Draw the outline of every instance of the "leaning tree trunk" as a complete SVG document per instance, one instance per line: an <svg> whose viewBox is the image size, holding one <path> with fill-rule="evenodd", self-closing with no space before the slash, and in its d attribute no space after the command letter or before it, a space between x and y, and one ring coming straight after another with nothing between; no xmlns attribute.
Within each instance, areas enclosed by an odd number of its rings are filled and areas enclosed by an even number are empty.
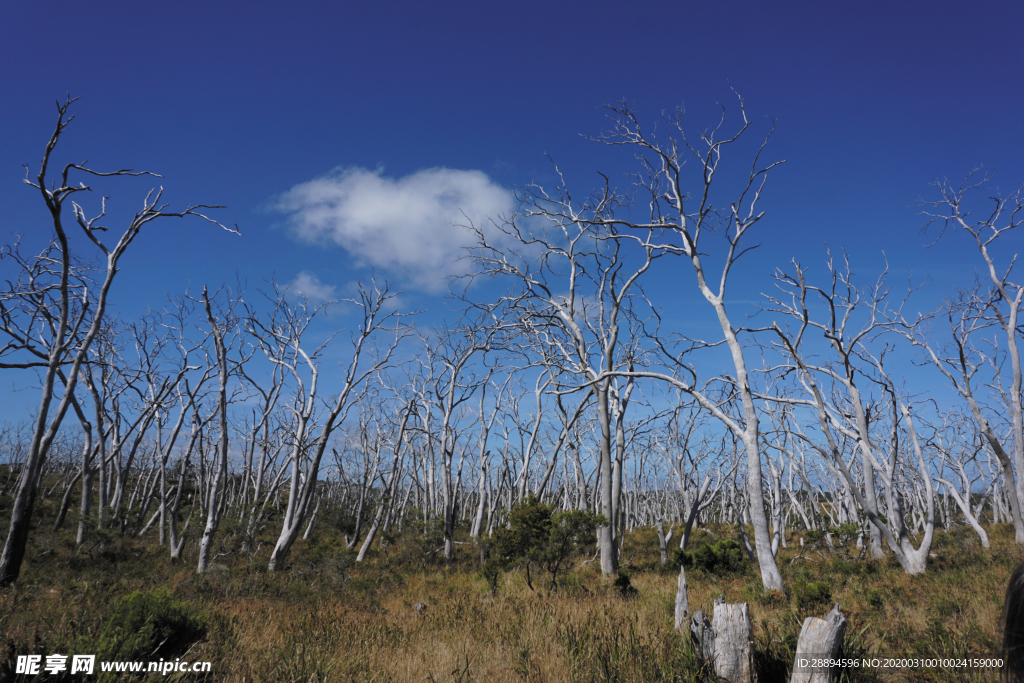
<svg viewBox="0 0 1024 683"><path fill-rule="evenodd" d="M53 527L53 531L56 532L63 526L70 503L72 493L74 492L74 486L82 476L82 472L80 470L69 483L66 487L59 510L58 514Z"/></svg>
<svg viewBox="0 0 1024 683"><path fill-rule="evenodd" d="M88 529L88 522L91 504L92 491L95 468L88 468L82 478L82 493L79 512L79 522L76 539L76 543L80 545L84 542L86 533Z"/></svg>
<svg viewBox="0 0 1024 683"><path fill-rule="evenodd" d="M946 485L947 492L952 495L966 520L979 537L983 548L987 549L990 548L990 543L986 532L976 517L972 512L969 501L964 499L949 481L939 478L938 481ZM970 490L968 487L967 492L968 498L970 495Z"/></svg>
<svg viewBox="0 0 1024 683"><path fill-rule="evenodd" d="M668 545L673 535L674 527L670 524L668 535L665 533L664 522L659 513L659 517L655 525L659 541L660 563L664 567L668 562Z"/></svg>

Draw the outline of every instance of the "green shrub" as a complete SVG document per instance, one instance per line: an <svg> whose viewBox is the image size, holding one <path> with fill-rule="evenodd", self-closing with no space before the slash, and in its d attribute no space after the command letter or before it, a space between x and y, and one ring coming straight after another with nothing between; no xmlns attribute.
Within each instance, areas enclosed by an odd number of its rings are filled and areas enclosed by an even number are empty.
<svg viewBox="0 0 1024 683"><path fill-rule="evenodd" d="M557 575L567 568L569 560L596 542L595 527L605 523L603 516L581 511L555 512L555 506L541 503L535 496L531 495L514 505L509 515L508 526L498 529L495 533L491 549L490 568L485 566L484 575L493 591L496 587L495 571L517 565L525 566L527 583L533 590L531 564L537 564L551 575L552 589L557 590Z"/></svg>
<svg viewBox="0 0 1024 683"><path fill-rule="evenodd" d="M444 524L443 520L437 519L429 520L425 522L421 519L416 519L409 525L412 533L407 537L407 541L401 545L403 549L403 556L399 558L399 564L414 564L423 567L440 563L444 556L440 551L444 545L445 539Z"/></svg>
<svg viewBox="0 0 1024 683"><path fill-rule="evenodd" d="M861 532L861 528L859 524L855 523L846 523L829 529L837 545L844 546L859 536Z"/></svg>
<svg viewBox="0 0 1024 683"><path fill-rule="evenodd" d="M147 592L135 592L119 601L100 638L97 655L100 660L136 660L174 657L185 652L190 645L205 635L206 627L204 619L192 613L188 605L176 601L165 588Z"/></svg>
<svg viewBox="0 0 1024 683"><path fill-rule="evenodd" d="M632 598L638 595L637 589L631 585L631 579L628 573L620 571L617 578L613 583L614 588L618 591L621 597L626 598Z"/></svg>
<svg viewBox="0 0 1024 683"><path fill-rule="evenodd" d="M483 563L481 572L484 579L486 580L492 595L496 594L500 577L502 573L502 568L499 562L492 560Z"/></svg>
<svg viewBox="0 0 1024 683"><path fill-rule="evenodd" d="M767 607L782 607L787 600L786 595L783 591L771 590L766 590L760 577L755 575L748 581L743 590L744 598L749 602L755 602Z"/></svg>
<svg viewBox="0 0 1024 683"><path fill-rule="evenodd" d="M345 547L343 542L337 537L331 538L319 538L309 543L302 554L300 561L296 563L298 570L303 574L326 578L333 581L344 583L351 579L350 572L355 563L356 554L354 550Z"/></svg>
<svg viewBox="0 0 1024 683"><path fill-rule="evenodd" d="M692 551L675 550L673 553L676 567L682 566L689 568L700 569L712 574L721 574L741 572L745 570L747 560L743 549L739 542L731 539L723 539L716 543L698 546Z"/></svg>
<svg viewBox="0 0 1024 683"><path fill-rule="evenodd" d="M793 583L793 594L796 604L797 610L804 610L816 606L830 603L832 597L831 592L831 588L827 582L808 582L802 579L799 579Z"/></svg>

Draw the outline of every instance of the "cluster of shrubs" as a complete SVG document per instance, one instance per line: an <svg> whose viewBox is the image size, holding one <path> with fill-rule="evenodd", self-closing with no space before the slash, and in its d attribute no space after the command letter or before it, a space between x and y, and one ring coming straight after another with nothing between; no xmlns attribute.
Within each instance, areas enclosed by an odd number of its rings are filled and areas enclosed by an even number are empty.
<svg viewBox="0 0 1024 683"><path fill-rule="evenodd" d="M532 495L513 506L506 525L496 530L488 548L489 556L483 567L483 574L494 593L501 573L517 566L524 567L527 584L533 590L531 567L536 566L550 574L552 590L558 590L558 575L566 569L570 560L596 543L595 527L608 524L603 516L579 510L557 512L555 506L542 503Z"/></svg>
<svg viewBox="0 0 1024 683"><path fill-rule="evenodd" d="M206 634L206 623L202 615L194 613L189 605L176 601L167 589L157 589L152 591L132 593L118 602L97 643L93 649L100 660L133 660L171 658L184 654L191 645Z"/></svg>
<svg viewBox="0 0 1024 683"><path fill-rule="evenodd" d="M844 546L860 536L862 529L861 525L857 523L845 523L825 529L814 529L803 532L808 541L812 543L820 542L824 538L826 533L830 534L833 543L840 546Z"/></svg>
<svg viewBox="0 0 1024 683"><path fill-rule="evenodd" d="M723 539L713 543L698 544L693 550L684 550L676 548L673 552L673 560L675 568L684 567L688 569L697 569L716 575L745 572L748 566L748 560L745 552L739 542L731 539Z"/></svg>
<svg viewBox="0 0 1024 683"><path fill-rule="evenodd" d="M798 612L830 605L832 599L831 586L825 581L810 582L803 578L797 578L792 585L792 593Z"/></svg>

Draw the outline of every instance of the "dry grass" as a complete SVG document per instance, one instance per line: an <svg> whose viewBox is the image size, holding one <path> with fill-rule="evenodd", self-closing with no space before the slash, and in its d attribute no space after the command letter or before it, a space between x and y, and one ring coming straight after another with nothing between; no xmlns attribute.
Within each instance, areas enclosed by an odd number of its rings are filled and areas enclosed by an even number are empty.
<svg viewBox="0 0 1024 683"><path fill-rule="evenodd" d="M657 566L657 539L649 529L629 535L623 555L638 594L626 599L589 564L567 574L560 592L547 594L547 581L535 582L540 592L532 592L518 573L506 573L495 596L479 573L474 546L461 544L455 562L445 567L434 555L423 565L415 540L402 539L361 566L349 566L330 531L323 530L315 543L298 542L290 569L272 575L263 571L267 548L251 563L238 551L216 561L224 566L204 576L195 576L193 556L174 566L152 539L140 540L113 534L99 538L89 553L77 553L70 528L53 535L43 522L34 534L21 581L0 593L1 679L17 654L89 653L81 648L96 644L119 596L164 585L207 620L207 636L192 647L186 659L213 661L212 681L470 681L498 683L508 681L683 681L712 679L703 663L688 654L671 628L676 575ZM1012 543L1012 529L993 527L993 550L982 551L968 528L940 535L927 575L910 577L891 561L869 562L807 552L795 563L797 535L779 555L788 593L764 593L754 570L723 577L690 572L690 608L710 611L714 598L723 593L729 602L750 602L762 681L784 680L803 617L827 613L832 602L801 602L799 585L823 581L849 618L848 641L850 652L900 656L949 656L992 653L999 647L999 617L1007 578L1024 553ZM861 671L849 680L995 680L994 672L915 671ZM422 613L411 608L418 601L428 606ZM194 673L176 680L201 680ZM49 510L45 505L40 520L46 523ZM225 533L226 548L235 542Z"/></svg>

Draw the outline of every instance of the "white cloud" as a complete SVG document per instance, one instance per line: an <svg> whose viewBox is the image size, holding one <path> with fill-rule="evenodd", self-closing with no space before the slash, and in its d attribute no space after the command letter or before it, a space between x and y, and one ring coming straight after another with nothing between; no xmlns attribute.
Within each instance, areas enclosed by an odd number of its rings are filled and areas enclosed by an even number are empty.
<svg viewBox="0 0 1024 683"><path fill-rule="evenodd" d="M276 207L289 215L292 229L299 238L314 243L335 243L359 259L362 264L384 269L418 287L434 292L444 290L446 276L465 273L468 265L456 261L475 240L462 225L470 221L498 241L489 219L510 213L513 207L513 193L493 182L484 172L438 168L428 169L397 179L385 177L382 172L357 168L338 169L326 176L295 186L281 197Z"/></svg>
<svg viewBox="0 0 1024 683"><path fill-rule="evenodd" d="M316 275L309 271L302 271L289 283L284 287L286 294L290 297L306 298L311 304L318 304L336 299L336 287L322 283Z"/></svg>

